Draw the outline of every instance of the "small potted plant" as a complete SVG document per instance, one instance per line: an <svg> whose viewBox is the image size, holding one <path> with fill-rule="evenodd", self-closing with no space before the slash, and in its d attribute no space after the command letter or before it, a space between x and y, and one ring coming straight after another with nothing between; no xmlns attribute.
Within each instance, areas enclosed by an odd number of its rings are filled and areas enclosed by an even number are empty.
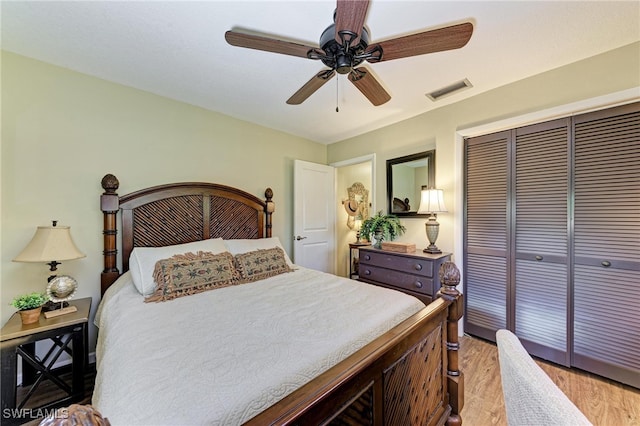
<svg viewBox="0 0 640 426"><path fill-rule="evenodd" d="M14 298L11 304L14 307L19 310L23 324L29 324L38 322L42 307L48 300L48 296L43 293L34 292L29 294L24 295Z"/></svg>
<svg viewBox="0 0 640 426"><path fill-rule="evenodd" d="M360 235L361 235L371 241L375 240L374 247L381 248L381 243L384 241L392 241L397 237L403 235L406 229L400 222L399 218L394 215L383 215L381 210L375 215L364 220L360 229Z"/></svg>

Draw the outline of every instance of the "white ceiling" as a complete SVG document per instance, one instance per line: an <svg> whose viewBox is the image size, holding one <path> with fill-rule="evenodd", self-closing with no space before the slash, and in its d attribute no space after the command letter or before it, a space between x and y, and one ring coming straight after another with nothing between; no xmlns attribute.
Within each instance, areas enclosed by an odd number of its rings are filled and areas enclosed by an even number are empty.
<svg viewBox="0 0 640 426"><path fill-rule="evenodd" d="M223 38L228 29L243 29L315 46L323 30L332 23L335 1L262 1L134 1L2 2L2 49L215 111L322 143L331 143L376 129L511 82L640 40L640 1L422 1L372 0L366 20L371 42L467 21L474 23L474 33L469 43L461 49L366 65L375 73L393 99L376 108L342 75L326 84L301 105L291 106L284 102L315 74L325 68L319 61L229 46ZM434 102L424 94L468 77L474 87Z"/></svg>

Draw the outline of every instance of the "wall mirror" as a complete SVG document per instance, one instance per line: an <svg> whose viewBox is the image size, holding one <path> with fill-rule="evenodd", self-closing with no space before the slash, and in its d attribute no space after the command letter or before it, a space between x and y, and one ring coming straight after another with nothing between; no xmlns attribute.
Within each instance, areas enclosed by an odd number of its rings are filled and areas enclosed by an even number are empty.
<svg viewBox="0 0 640 426"><path fill-rule="evenodd" d="M388 213L398 216L428 217L430 215L417 213L420 201L420 192L422 186L435 187L435 150L431 150L397 158L387 160L386 165L387 191L387 203Z"/></svg>

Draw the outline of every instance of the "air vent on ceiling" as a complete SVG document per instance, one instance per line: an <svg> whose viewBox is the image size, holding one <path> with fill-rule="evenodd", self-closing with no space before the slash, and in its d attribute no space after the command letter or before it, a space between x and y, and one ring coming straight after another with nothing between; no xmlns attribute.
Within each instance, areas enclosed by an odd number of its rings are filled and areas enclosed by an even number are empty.
<svg viewBox="0 0 640 426"><path fill-rule="evenodd" d="M473 86L466 77L465 79L454 83L447 86L426 94L426 96L432 100L432 101L436 101L442 98L459 91L469 88L473 87Z"/></svg>

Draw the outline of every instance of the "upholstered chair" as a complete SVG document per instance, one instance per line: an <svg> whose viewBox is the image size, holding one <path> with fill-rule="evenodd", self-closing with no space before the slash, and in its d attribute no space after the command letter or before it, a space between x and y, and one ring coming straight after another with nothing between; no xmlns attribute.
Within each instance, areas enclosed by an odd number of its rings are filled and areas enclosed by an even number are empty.
<svg viewBox="0 0 640 426"><path fill-rule="evenodd" d="M524 348L518 338L512 332L503 329L497 331L496 338L498 349L502 383L507 419L509 426L522 426L526 425L535 426L552 425L559 426L564 425L568 426L591 425L590 422L535 362Z"/></svg>

